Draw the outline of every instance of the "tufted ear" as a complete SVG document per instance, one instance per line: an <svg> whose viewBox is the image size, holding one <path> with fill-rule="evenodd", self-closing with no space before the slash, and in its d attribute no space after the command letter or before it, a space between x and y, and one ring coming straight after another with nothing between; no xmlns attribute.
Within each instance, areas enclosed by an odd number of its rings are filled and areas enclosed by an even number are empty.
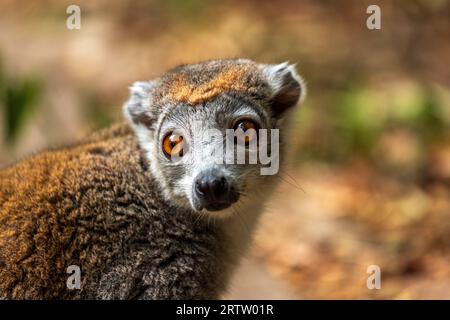
<svg viewBox="0 0 450 320"><path fill-rule="evenodd" d="M130 121L132 125L142 125L146 127L150 127L154 121L154 117L152 117L150 108L151 98L151 91L154 86L154 82L148 81L150 82L135 82L129 89L130 93L130 97L128 101L124 104L123 109L126 118Z"/></svg>
<svg viewBox="0 0 450 320"><path fill-rule="evenodd" d="M303 100L306 93L306 87L302 78L297 73L294 65L284 62L284 63L273 65L263 65L263 72L272 90L271 105L272 114L277 117L281 117L284 113L284 112L293 107Z"/></svg>

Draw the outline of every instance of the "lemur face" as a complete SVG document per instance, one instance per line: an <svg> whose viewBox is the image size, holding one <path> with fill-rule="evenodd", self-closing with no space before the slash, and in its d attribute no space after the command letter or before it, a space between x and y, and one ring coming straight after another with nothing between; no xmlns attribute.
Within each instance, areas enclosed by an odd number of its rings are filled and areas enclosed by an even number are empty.
<svg viewBox="0 0 450 320"><path fill-rule="evenodd" d="M248 60L229 60L208 61L198 64L177 67L158 79L148 82L137 82L131 88L131 99L124 105L125 114L133 126L141 146L148 158L152 175L159 184L166 199L177 206L200 211L222 211L257 192L278 170L279 154L283 152L279 148L280 133L276 130L283 131L282 124L288 110L295 106L305 93L303 83L293 66L286 63L275 65L261 65Z"/></svg>

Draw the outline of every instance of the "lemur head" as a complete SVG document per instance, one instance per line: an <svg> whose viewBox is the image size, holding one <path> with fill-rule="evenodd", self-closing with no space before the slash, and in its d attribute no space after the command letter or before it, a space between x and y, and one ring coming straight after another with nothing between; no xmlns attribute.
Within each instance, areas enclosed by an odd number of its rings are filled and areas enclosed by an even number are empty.
<svg viewBox="0 0 450 320"><path fill-rule="evenodd" d="M178 66L161 77L147 82L137 82L130 88L131 94L129 101L124 106L124 112L135 131L141 147L146 153L149 160L151 173L159 184L165 197L174 204L197 211L215 211L224 210L240 200L253 194L278 170L277 166L265 171L270 164L261 160L266 155L271 157L267 159L278 163L278 133L275 129L284 130L283 120L289 112L303 98L305 90L302 79L298 76L293 65L283 63L274 65L260 64L243 59L207 61L199 64ZM242 162L241 155L246 159Z"/></svg>

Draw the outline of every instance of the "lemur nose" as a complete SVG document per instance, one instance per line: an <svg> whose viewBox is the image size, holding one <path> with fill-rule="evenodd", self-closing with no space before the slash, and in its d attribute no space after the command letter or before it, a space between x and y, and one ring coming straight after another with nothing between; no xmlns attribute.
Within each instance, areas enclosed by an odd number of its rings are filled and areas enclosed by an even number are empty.
<svg viewBox="0 0 450 320"><path fill-rule="evenodd" d="M195 185L195 190L198 197L210 202L215 201L221 201L226 199L228 195L228 189L229 189L227 181L225 177L217 177L209 175L200 177L196 180Z"/></svg>
<svg viewBox="0 0 450 320"><path fill-rule="evenodd" d="M239 199L239 194L226 177L220 174L212 172L208 172L199 175L195 180L193 188L194 194L194 205L197 210L200 210L204 208L209 211L215 211L222 210L230 206Z"/></svg>

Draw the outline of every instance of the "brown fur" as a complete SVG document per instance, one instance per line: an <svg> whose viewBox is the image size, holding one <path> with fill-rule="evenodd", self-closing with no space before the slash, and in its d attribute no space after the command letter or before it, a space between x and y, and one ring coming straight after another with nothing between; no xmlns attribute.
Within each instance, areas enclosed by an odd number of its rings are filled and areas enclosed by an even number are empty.
<svg viewBox="0 0 450 320"><path fill-rule="evenodd" d="M188 212L179 211L163 201L147 172L146 162L128 125L118 125L71 147L39 154L0 172L0 299L105 298L213 298L223 288L226 275L218 261L227 256L220 244L222 235L221 231L198 221ZM67 275L66 268L73 264L80 266L82 271L82 290L69 290L66 286ZM198 269L198 264L207 268Z"/></svg>
<svg viewBox="0 0 450 320"><path fill-rule="evenodd" d="M260 75L257 64L248 60L222 60L218 61L211 61L196 65L181 66L167 73L161 80L160 84L161 92L161 96L170 101L177 102L183 102L192 105L198 105L215 98L220 94L227 92L232 92L235 94L242 94L247 96L269 94L264 80Z"/></svg>

